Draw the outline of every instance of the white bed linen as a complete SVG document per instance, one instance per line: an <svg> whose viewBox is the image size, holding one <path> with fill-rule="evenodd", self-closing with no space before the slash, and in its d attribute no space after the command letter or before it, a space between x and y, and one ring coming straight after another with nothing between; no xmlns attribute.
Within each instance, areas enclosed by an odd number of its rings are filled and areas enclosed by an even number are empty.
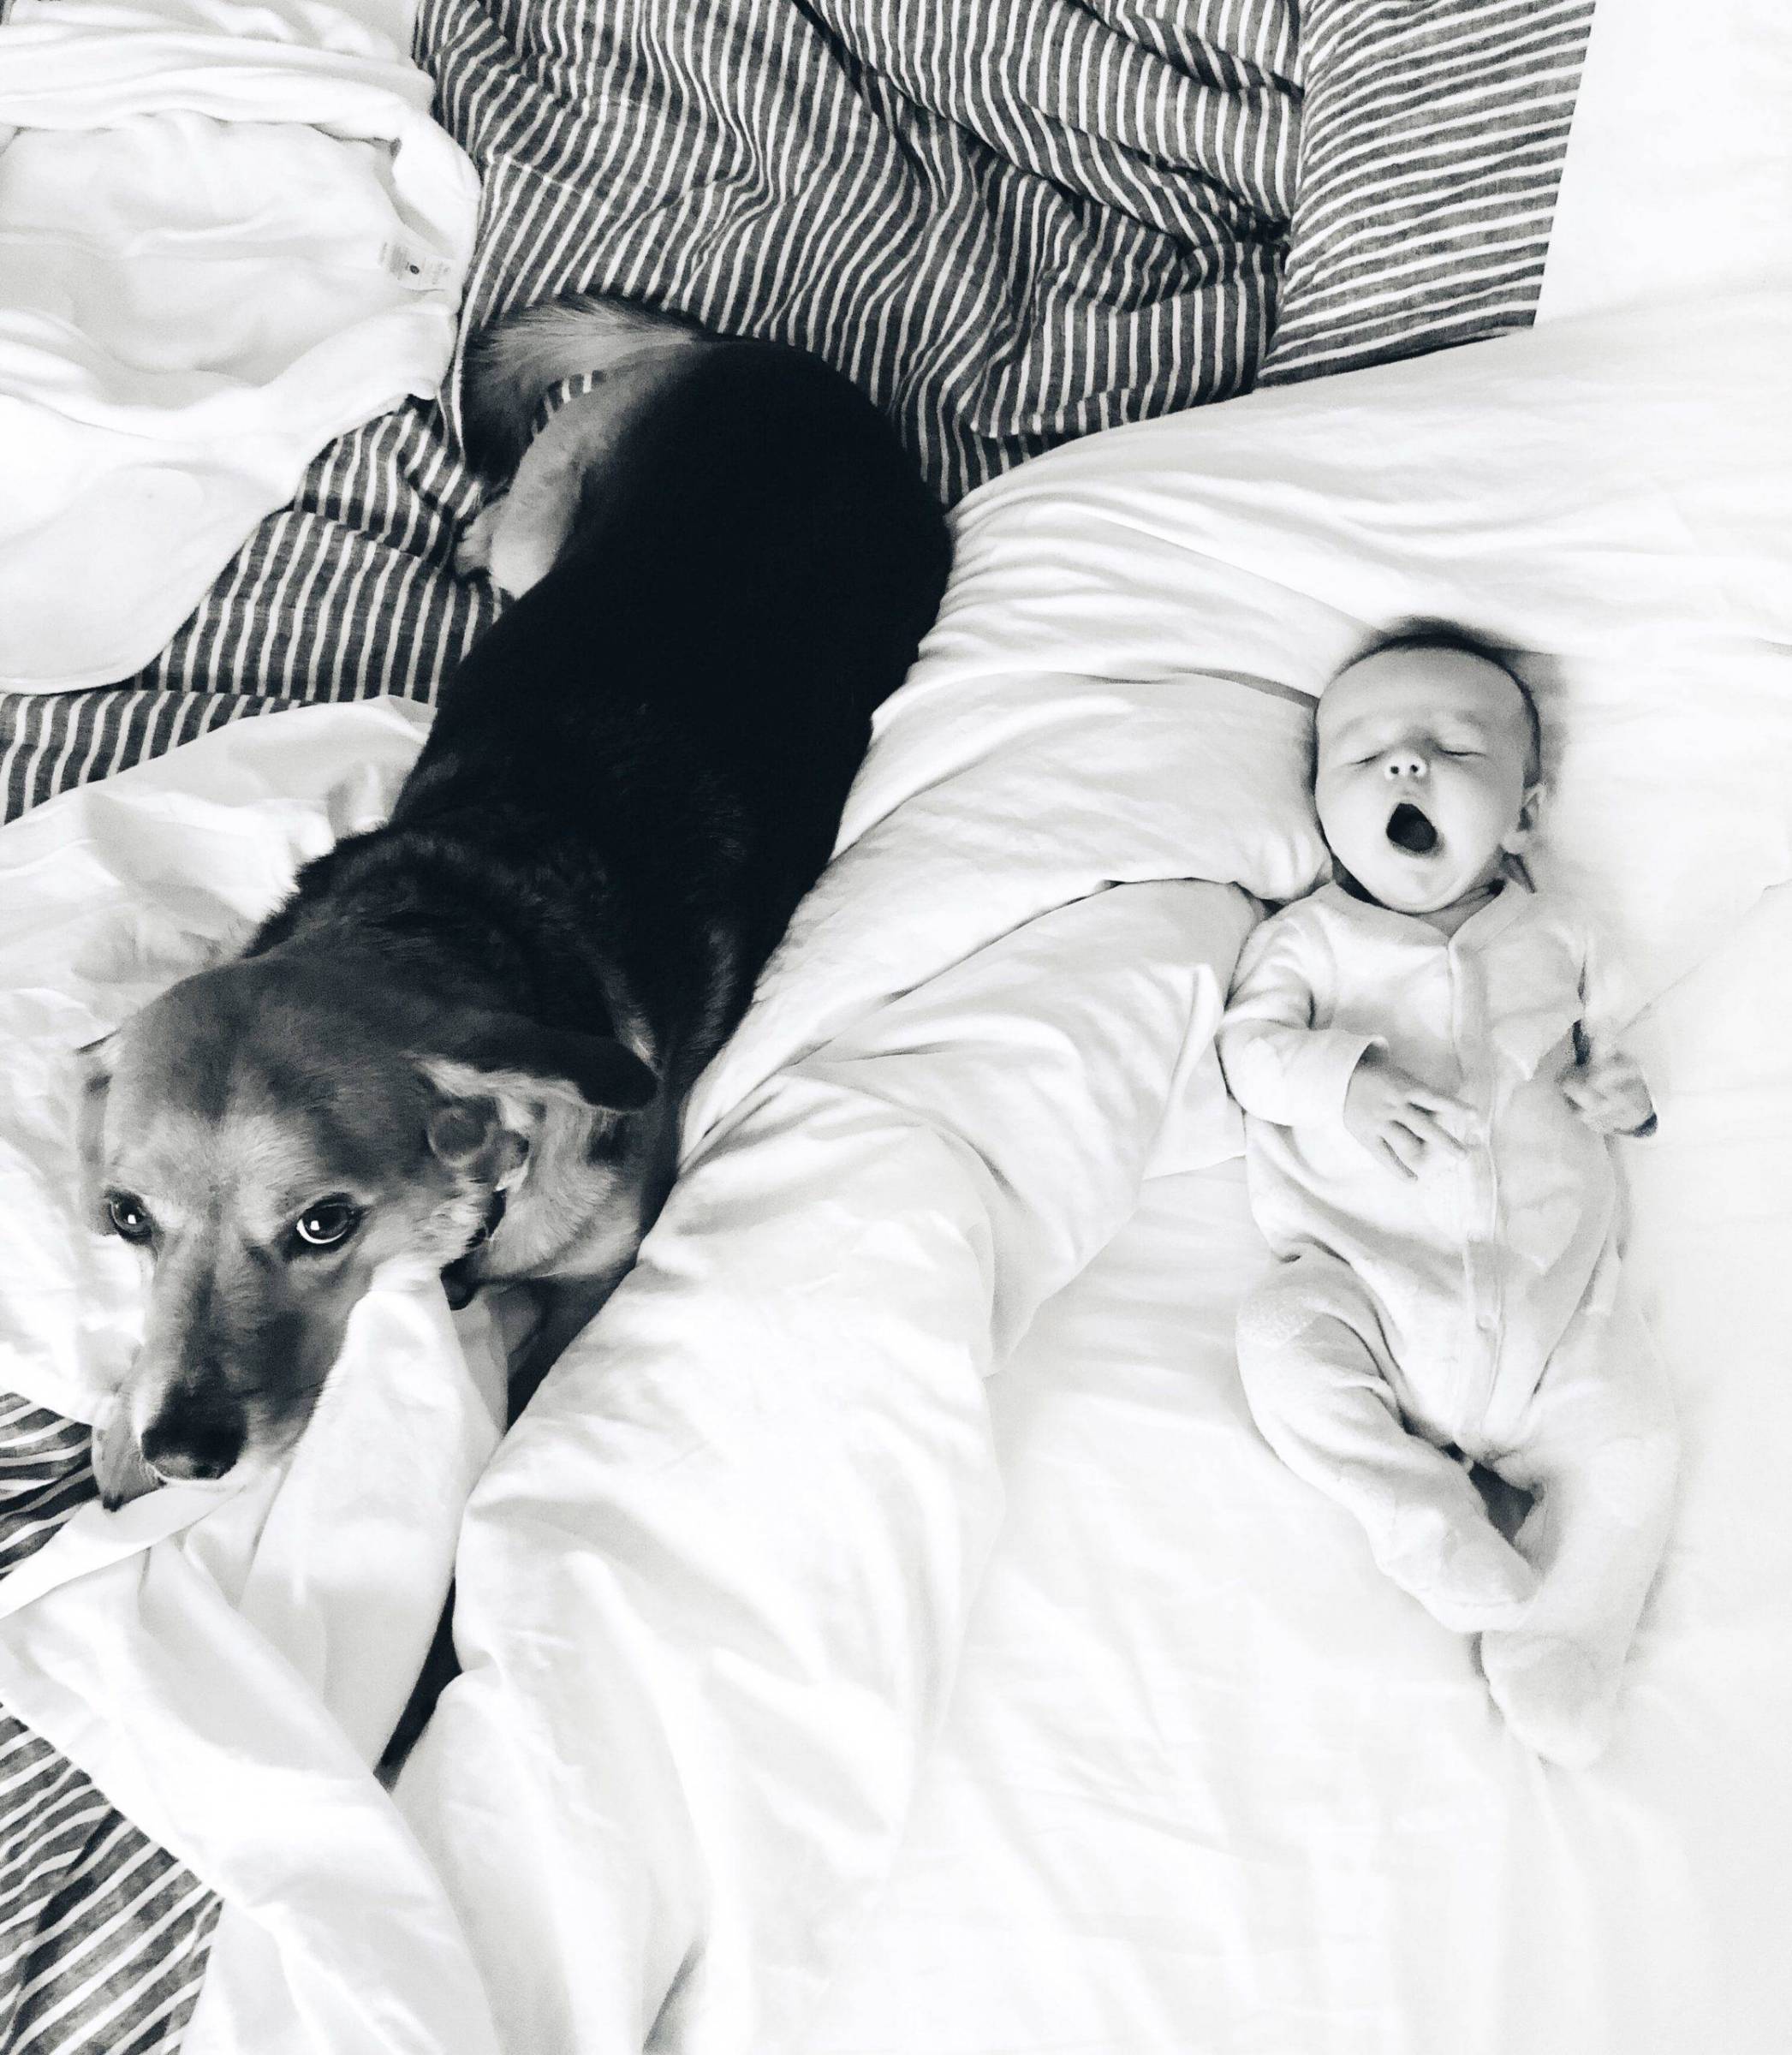
<svg viewBox="0 0 1792 2055"><path fill-rule="evenodd" d="M407 1697L448 1587L461 1503L498 1439L503 1369L480 1307L449 1320L437 1279L390 1268L357 1312L319 1410L291 1466L223 1495L195 1486L166 1489L110 1516L90 1502L0 1585L0 1701L85 1770L117 1808L217 1890L225 1903L186 2050L300 2051L489 2054L495 2044L479 1980L438 1881L367 1772ZM141 1296L132 1260L80 1221L69 1051L101 1033L172 978L232 943L281 896L297 863L383 816L427 725L424 710L390 701L240 724L119 778L79 789L0 831L0 1369L4 1386L74 1418L92 1420L140 1335Z"/></svg>
<svg viewBox="0 0 1792 2055"><path fill-rule="evenodd" d="M308 462L331 439L414 395L432 396L449 361L479 197L471 163L431 117L432 81L408 57L408 8L389 0L19 0L0 30L0 687L60 691L127 678L154 658L262 517L290 500Z"/></svg>
<svg viewBox="0 0 1792 2055"><path fill-rule="evenodd" d="M759 1007L699 1095L688 1172L634 1277L557 1371L472 1496L461 1552L461 1628L467 1662L402 1788L414 1839L362 1768L401 1677L404 1637L367 1630L402 1611L414 1650L445 1570L445 1531L491 1425L426 1280L392 1280L284 1495L243 1495L188 1532L75 1576L119 1531L94 1510L43 1552L33 1599L0 1622L0 1692L228 1902L188 2049L623 2052L640 2043L697 2052L796 2049L831 1969L878 1977L886 1949L844 1942L889 1866L944 1697L1001 1492L981 1378L1131 1211L1140 1176L1210 1162L1235 1144L1206 1048L1245 902L1189 873L1297 891L1319 861L1305 793L1303 702L1370 620L1419 610L1468 613L1560 655L1547 712L1563 750L1551 849L1634 942L1644 997L1682 976L1791 870L1792 706L1752 638L1792 642L1792 468L1778 454L1792 308L1747 305L1688 311L1658 324L1581 324L1116 432L1042 459L969 503L953 593L916 676L885 712L834 864L766 976ZM80 1414L130 1343L128 1260L79 1240L58 1057L267 904L295 859L379 809L416 741L415 717L376 706L318 709L235 729L42 809L0 834L0 987L15 1023L0 1125L9 1213L43 1224L0 1260L16 1383ZM1259 1712L1250 1642L1226 1649L1265 1821L1344 1746L1337 1729ZM1319 1927L1238 1934L1235 1986L1206 2015L1261 2035L1251 1995ZM1448 1641L1420 1659L1458 1695L1450 1748L1500 1748ZM951 1953L958 1913L935 1865L924 1948ZM1376 1668L1359 1668L1347 1707L1372 1731L1382 1714ZM314 1550L341 1591L316 1617L300 1601ZM1110 1674L1103 1688L1124 1731L1138 1678ZM1362 1800L1353 1827L1410 1845ZM985 2020L965 2046L1027 2045ZM172 1495L131 1510L150 1525L180 1515ZM1665 1105L1678 1087L1671 1040L1657 1070ZM426 1392L435 1424L420 1435L405 1415ZM1291 1539L1280 1597L1304 1592Z"/></svg>
<svg viewBox="0 0 1792 2055"><path fill-rule="evenodd" d="M1562 794L1549 854L1559 878L1626 918L1641 990L1660 992L1632 1030L1667 1108L1658 1137L1622 1152L1633 1206L1628 1263L1676 1385L1688 1447L1673 1546L1642 1625L1611 1756L1582 1776L1544 1769L1503 1734L1469 1653L1377 1575L1357 1530L1275 1461L1248 1423L1232 1353L1235 1305L1267 1258L1235 1165L1151 1184L1136 1219L1040 1318L991 1396L1008 1514L970 1624L956 1689L887 1891L852 1939L806 2045L808 2055L1781 2055L1792 1998L1781 1915L1792 1897L1792 1522L1784 1516L1792 1248L1792 888L1778 884L1792 804L1781 766L1757 783L1746 759L1784 732L1788 568L1782 559L1695 610L1716 640L1756 632L1759 693L1694 661L1677 678L1577 662L1546 700ZM1690 25L1671 0L1609 1L1599 9L1551 239L1539 321L1792 284L1792 131L1783 119L1792 45L1772 0L1723 0ZM1786 480L1787 399L1738 395L1735 421L1762 427L1761 470ZM1505 605L1498 549L1492 603L1466 581L1456 598L1470 618L1551 646ZM1595 577L1581 657L1649 622L1604 612ZM1587 534L1564 536L1557 570L1575 581L1594 571ZM1652 427L1628 458L1639 491L1652 490ZM1689 385L1736 378L1722 360L1685 366ZM1438 539L1474 565L1476 523ZM1514 427L1521 460L1548 436L1543 421ZM1729 896L1701 914L1681 887ZM1370 462L1359 483L1378 503L1385 483Z"/></svg>
<svg viewBox="0 0 1792 2055"><path fill-rule="evenodd" d="M1584 1774L1545 1769L1503 1732L1464 1640L1444 1632L1375 1572L1359 1529L1278 1463L1253 1429L1237 1384L1231 1330L1238 1299L1267 1259L1235 1165L1152 1184L1137 1219L1041 1317L991 1394L1008 1514L972 1619L949 1720L926 1765L891 1886L851 1942L808 2045L813 2055L1044 2055L1050 2050L1213 2055L1780 2055L1792 2001L1783 1915L1792 1891L1792 1523L1784 1514L1792 1297L1792 1050L1777 1028L1792 1007L1792 890L1779 888L1646 1020L1644 1052L1673 1069L1657 1141L1622 1151L1634 1202L1629 1266L1676 1382L1688 1446L1673 1544L1635 1648L1613 1754Z"/></svg>
<svg viewBox="0 0 1792 2055"><path fill-rule="evenodd" d="M887 1858L954 1636L989 1474L969 1355L939 1385L902 1376L883 1325L841 1318L828 1379L854 1403L819 1437L812 1336L789 1311L768 1337L752 1307L789 1261L759 1262L753 1234L801 1236L775 1184L734 1207L704 1196L732 1182L705 1147L751 1134L762 1077L825 1132L835 1102L808 1096L813 1036L876 964L890 993L930 931L967 946L1015 920L1009 896L1024 868L1138 880L1151 863L1212 864L1209 849L1164 838L1168 738L1204 675L1316 688L1372 622L1424 611L1472 618L1554 657L1541 678L1558 790L1543 870L1580 888L1625 942L1640 1001L1684 979L1792 868L1792 707L1780 651L1792 634L1792 462L1785 447L1792 306L1720 304L1651 321L1587 322L1117 432L1057 451L975 495L959 519L960 562L941 624L879 730L836 856L699 1101L700 1147L660 1242L502 1450L468 1508L461 1612L473 1674L451 1690L402 1795L484 1957L506 2047L632 2048L668 1992L652 2045L700 2054L805 2047L807 2000L835 1963L834 2035L869 2051L1062 2047L1164 2046L1327 2049L1325 2006L1375 2003L1356 2046L1426 2013L1411 1990L1450 1975L1420 1951L1398 1955L1394 1990L1329 1964L1348 1951L1309 1900L1229 1933L1230 1985L1211 1974L1153 2040L1136 2040L1126 1948L1115 1945L1106 1997L1008 2010L960 1928L1042 1892L1015 1851L1052 1867L1054 1780L1080 1772L1039 1758L1019 1783L953 1781L946 1841L914 1843L906 1954L876 1920L843 1950L839 1928ZM1548 1835L1557 1802L1463 1683L1466 1647L1405 1619L1366 1572L1355 1595L1428 1677L1390 1756L1365 1746L1362 1786L1343 1784L1337 1761L1384 1717L1381 1670L1358 1663L1344 1699L1257 1708L1266 1683L1234 1570L1233 1724L1185 1736L1193 1788L1151 1760L1193 1815L1162 1888L1194 1895L1285 1873L1307 1798L1337 1783L1368 1847L1339 1903L1382 1891L1373 1852L1412 1847L1401 1779L1446 1780L1489 1836ZM1084 1464L1061 1444L1048 1479L1113 1510L1075 1571L1124 1612L1133 1568L1163 1575L1130 1471ZM1128 1920L1125 1849L1151 1799L1120 1802L1078 1875L1096 1923ZM1122 1736L1154 1719L1141 1680L1187 1659L1175 1637L1087 1676ZM1060 1622L1005 1617L998 1596L984 1616L1032 1652L997 1682L1036 1710L1078 1664L1045 1647ZM1204 1867L1201 1819L1237 1783L1265 1837ZM744 1454L779 1349L802 1438ZM932 1442L945 1498L887 1492L891 1415L905 1458ZM1483 1965L1529 1981L1526 1902L1488 1942ZM1290 1532L1265 1577L1304 1620L1304 1562ZM1025 804L968 804L1014 762L1044 766ZM1002 1967L1025 1981L1067 1932L1043 1917ZM1202 1235L1151 1246L1158 1272L1202 1266ZM1445 1685L1457 1695L1432 1764L1419 1715ZM1569 1894L1601 1887L1597 1859L1565 1852ZM1553 1986L1586 2008L1610 1969ZM874 1618L839 1605L854 1587L888 1593ZM1009 1838L991 1841L958 1831L995 1809ZM1241 1437L1223 1460L1263 1475L1265 1460ZM1039 1450L1019 1445L1007 1474L1027 1490ZM936 831L890 864L910 818ZM956 1028L918 1074L958 1062ZM1545 1808L1514 1817L1499 1778ZM1045 1060L1019 1043L1006 1060L1024 1075ZM1259 2004L1283 1973L1293 2011ZM864 1170L844 1147L836 1168L849 1190Z"/></svg>
<svg viewBox="0 0 1792 2055"><path fill-rule="evenodd" d="M779 2048L812 2007L842 1933L885 1874L920 1758L942 1713L965 1617L1000 1508L981 1385L1041 1302L1076 1273L1128 1218L1150 1164L1209 1161L1236 1145L1211 1047L1228 971L1253 916L1241 894L1176 882L1126 886L1045 914L872 1013L758 1091L684 1173L663 1218L590 1341L556 1369L471 1502L458 1562L457 1641L466 1664L399 1786L403 1809L443 1871L488 1977L506 2049L635 2050L678 1986L657 2040L694 2047Z"/></svg>
<svg viewBox="0 0 1792 2055"><path fill-rule="evenodd" d="M1792 287L1792 42L1781 0L1706 0L1691 14L1679 0L1600 0L1593 20L1553 218L1538 313L1539 321L1709 295Z"/></svg>
<svg viewBox="0 0 1792 2055"><path fill-rule="evenodd" d="M564 1360L473 1494L460 1558L466 1660L401 1792L414 1838L363 1769L402 1673L440 1587L452 1510L490 1437L489 1381L465 1376L427 1280L390 1279L284 1494L262 1488L120 1560L105 1515L79 1515L0 1625L0 1693L228 1902L188 2049L620 2053L639 2046L768 2055L801 2046L824 1980L843 1963L831 2032L866 2040L853 1993L899 1958L888 1941L846 1939L896 1855L916 1774L942 1712L1003 1483L981 1379L1129 1213L1140 1176L1207 1163L1235 1143L1206 1048L1244 902L1189 873L1298 890L1319 858L1305 800L1302 702L1370 621L1418 610L1466 613L1559 655L1547 713L1564 736L1551 851L1630 938L1644 998L1684 977L1792 867L1792 706L1759 643L1792 644L1786 391L1792 307L1747 303L1551 331L1127 430L1059 452L977 496L961 519L960 575L919 673L885 712L834 865L766 976L760 1004L700 1095L688 1176L606 1317ZM15 1023L0 1122L9 1213L45 1224L0 1259L16 1382L88 1414L130 1339L127 1260L78 1242L58 1056L265 906L296 858L379 808L415 742L415 718L380 706L313 710L235 729L45 807L0 834L0 987ZM1396 1867L1413 1842L1408 1795L1441 1778L1502 1846L1549 1835L1593 1804L1520 1764L1464 1683L1462 1645L1428 1643L1366 1576L1354 1596L1418 1664L1444 1755L1377 1754L1387 1668L1357 1662L1343 1699L1263 1707L1258 1627L1238 1588L1233 1760L1194 1733L1187 1854L1229 1790L1265 1837L1169 1891L1259 1885L1283 1924L1229 1927L1230 1985L1206 1978L1193 2045L1288 2046L1265 1990L1423 2018L1414 1981L1453 1989L1429 1951L1400 1956L1390 1998L1320 1918L1286 1915L1287 1844L1358 1737L1370 1786L1341 1816ZM959 1959L960 1893L999 1906L1015 1880L923 1860L922 1958L948 1963L978 2055L1027 2043ZM1172 1686L1181 1641L1092 1677L1124 1734L1148 1673ZM1120 1603L1153 1548L1116 1519L1099 1582ZM1088 2014L1094 2045L1129 2047L1127 1950L1114 1949L1112 2010ZM1482 1965L1532 1986L1522 1894ZM995 1782L959 1794L1037 1849L1040 1820ZM1291 1517L1272 1587L1303 1624L1310 1609ZM1610 1881L1575 1841L1557 1872L1575 1903ZM1661 1771L1610 1802L1637 1846ZM1552 1984L1582 2010L1613 1980L1605 1964ZM1370 1861L1337 1903L1400 1895ZM1688 1058L1670 1036L1655 1064L1665 1109ZM1676 1748L1720 1709L1670 1701ZM1126 1856L1081 1869L1122 1903ZM1151 1261L1201 1268L1200 1233ZM1146 1498L1124 1471L1106 1486L1116 1510ZM181 1515L172 1496L131 1510L150 1526ZM303 1600L312 1575L338 1590L316 1613ZM1103 1833L1144 1832L1128 1802Z"/></svg>
<svg viewBox="0 0 1792 2055"><path fill-rule="evenodd" d="M1015 841L970 919L919 920L898 942L873 921L842 959L833 924L817 978L786 972L770 1077L724 1114L604 1323L616 1343L555 1373L469 1529L460 1566L469 1675L419 1761L407 1803L437 1872L368 1772L440 1607L457 1513L493 1441L491 1349L476 1325L468 1375L432 1278L379 1278L290 1474L226 1495L170 1489L111 1516L88 1505L0 1589L0 1696L225 1900L186 2051L476 2055L506 2047L637 2046L686 1953L706 1949L689 1991L747 2020L767 1973L774 2015L807 2010L829 1934L882 1876L943 1692L1000 1496L983 1415L981 1374L1128 1216L1146 1165L1215 1160L1237 1144L1211 1045L1229 970L1253 914L1236 888L1171 879L1109 889L1098 855L1149 875L1123 832L1102 849ZM0 1200L29 1230L0 1247L0 1367L15 1389L88 1419L129 1355L141 1309L133 1257L90 1236L77 1214L69 1053L267 908L301 858L381 813L420 736L418 710L384 704L315 710L235 728L33 812L0 837ZM1298 814L1304 716L1281 697L1227 680L1191 682L1175 749L1153 724L1135 831L1265 884L1306 874L1316 855ZM1067 773L1053 751L1063 708L1014 716L962 771L956 805L883 786L886 828L859 856L867 910L889 902L890 874L950 876L984 796L1050 814ZM1203 782L1227 762L1259 780L1205 807ZM682 1655L717 1665L693 1699ZM806 1776L822 1786L809 1808L782 1802Z"/></svg>

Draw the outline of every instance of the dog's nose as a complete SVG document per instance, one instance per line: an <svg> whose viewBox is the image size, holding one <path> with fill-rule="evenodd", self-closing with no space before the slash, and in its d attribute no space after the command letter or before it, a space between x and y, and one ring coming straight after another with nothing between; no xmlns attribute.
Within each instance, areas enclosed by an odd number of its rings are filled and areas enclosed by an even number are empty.
<svg viewBox="0 0 1792 2055"><path fill-rule="evenodd" d="M164 1416L151 1423L142 1433L140 1447L145 1462L164 1480L216 1480L233 1469L242 1451L243 1436L240 1424L172 1421Z"/></svg>

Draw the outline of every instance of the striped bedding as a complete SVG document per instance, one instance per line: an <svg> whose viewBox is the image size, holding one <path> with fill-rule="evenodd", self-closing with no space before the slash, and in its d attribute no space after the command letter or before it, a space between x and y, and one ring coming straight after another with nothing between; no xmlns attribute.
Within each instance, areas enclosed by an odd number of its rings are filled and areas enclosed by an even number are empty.
<svg viewBox="0 0 1792 2055"><path fill-rule="evenodd" d="M928 478L948 501L1031 453L1115 422L1227 396L1250 384L1263 348L1291 198L1296 107L1289 0L1209 0L1091 9L1074 0L420 0L415 54L439 83L438 116L479 168L485 194L465 324L573 287L609 289L687 313L712 328L809 347L840 366L891 413ZM414 402L339 441L316 460L293 507L264 522L167 651L129 687L47 701L0 694L0 783L7 814L242 715L388 691L426 700L491 610L487 592L459 585L448 566L455 532L479 497L458 452L452 394L446 409Z"/></svg>
<svg viewBox="0 0 1792 2055"><path fill-rule="evenodd" d="M716 329L797 342L838 364L889 411L946 501L1043 448L1115 423L1228 396L1262 372L1291 217L1290 298L1268 369L1287 378L1529 321L1591 0L1543 5L1314 0L1298 68L1293 0L420 0L417 54L439 83L439 116L479 168L485 195L467 324L568 288L596 286L682 310ZM426 700L493 611L488 591L453 579L451 545L479 491L459 457L453 393L444 408L411 403L324 450L292 507L264 522L167 652L129 685L64 697L0 696L0 789L7 815L238 718L386 692ZM150 2055L176 2047L198 1993L216 1899L109 1808L82 1776L0 1710L0 2051L63 2055ZM0 1398L0 1573L30 1552L88 1492L86 1429ZM1412 269L1389 209L1462 188L1474 194L1444 232L1439 267ZM1443 80L1521 49L1462 122L1440 118L1437 93L1398 90L1419 56ZM1461 292L1461 251L1483 243L1518 253ZM1401 175L1396 128L1425 123L1418 170ZM1316 118L1295 174L1301 73Z"/></svg>
<svg viewBox="0 0 1792 2055"><path fill-rule="evenodd" d="M1306 82L1293 219L1272 342L1257 382L1285 383L1429 351L1530 324L1541 283L1557 185L1593 12L1593 0L1454 0L1449 4L1363 5L1360 0L1310 0L1303 21L1300 70Z"/></svg>
<svg viewBox="0 0 1792 2055"><path fill-rule="evenodd" d="M198 1994L218 1902L188 1871L120 1817L79 1770L0 1708L0 2046L9 2051L90 2050L107 2055L144 2055L176 2046ZM0 1395L0 1575L27 1559L92 1491L88 1429L12 1397Z"/></svg>

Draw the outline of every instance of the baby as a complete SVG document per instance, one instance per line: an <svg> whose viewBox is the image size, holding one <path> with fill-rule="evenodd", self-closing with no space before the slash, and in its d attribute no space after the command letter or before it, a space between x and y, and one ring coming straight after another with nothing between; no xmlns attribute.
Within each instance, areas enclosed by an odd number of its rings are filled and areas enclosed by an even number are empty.
<svg viewBox="0 0 1792 2055"><path fill-rule="evenodd" d="M1451 1629L1480 1635L1480 1665L1509 1728L1544 1758L1581 1765L1604 1745L1625 1656L1664 1542L1677 1454L1671 1406L1644 1325L1625 1301L1615 1242L1616 1183L1605 1135L1651 1133L1656 1120L1640 1074L1604 1037L1583 922L1572 907L1531 888L1521 861L1542 799L1539 722L1530 694L1495 650L1456 630L1423 628L1387 638L1346 668L1323 694L1317 719L1316 810L1336 862L1335 880L1263 923L1243 951L1218 1042L1224 1074L1245 1113L1253 1209L1280 1263L1241 1307L1237 1343L1245 1391L1258 1427L1284 1462L1355 1516L1383 1571ZM1533 1497L1514 1546L1491 1522L1463 1456Z"/></svg>

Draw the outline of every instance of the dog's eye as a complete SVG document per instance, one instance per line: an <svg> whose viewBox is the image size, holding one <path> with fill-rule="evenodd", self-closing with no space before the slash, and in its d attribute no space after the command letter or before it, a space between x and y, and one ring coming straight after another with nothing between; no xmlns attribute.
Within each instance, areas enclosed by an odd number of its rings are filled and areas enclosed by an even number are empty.
<svg viewBox="0 0 1792 2055"><path fill-rule="evenodd" d="M351 1236L362 1218L361 1210L346 1199L330 1198L307 1208L296 1220L294 1231L299 1242L309 1248L327 1249L339 1246Z"/></svg>
<svg viewBox="0 0 1792 2055"><path fill-rule="evenodd" d="M134 1195L123 1193L115 1193L106 1196L105 1209L110 1226L120 1237L133 1244L142 1244L151 1239L154 1224L144 1203Z"/></svg>

